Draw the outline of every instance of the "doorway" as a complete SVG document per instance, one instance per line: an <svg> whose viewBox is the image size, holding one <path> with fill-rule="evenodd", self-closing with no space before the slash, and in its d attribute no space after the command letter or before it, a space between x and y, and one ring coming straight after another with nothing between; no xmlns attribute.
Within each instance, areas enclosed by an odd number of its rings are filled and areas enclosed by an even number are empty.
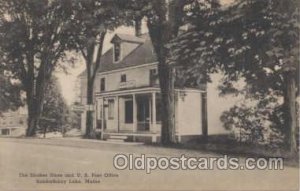
<svg viewBox="0 0 300 191"><path fill-rule="evenodd" d="M150 127L150 100L148 96L138 96L136 102L137 100L137 130L140 131L149 131Z"/></svg>

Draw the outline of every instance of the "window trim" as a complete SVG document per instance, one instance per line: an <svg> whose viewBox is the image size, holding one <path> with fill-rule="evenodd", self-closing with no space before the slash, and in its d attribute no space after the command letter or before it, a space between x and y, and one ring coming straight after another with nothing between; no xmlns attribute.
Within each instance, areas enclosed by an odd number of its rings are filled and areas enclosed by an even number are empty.
<svg viewBox="0 0 300 191"><path fill-rule="evenodd" d="M100 79L100 89L101 93L103 91L105 91L106 87L106 82L105 77L104 77Z"/></svg>
<svg viewBox="0 0 300 191"><path fill-rule="evenodd" d="M158 73L157 68L153 68L149 70L149 81L151 86L156 84L157 77Z"/></svg>
<svg viewBox="0 0 300 191"><path fill-rule="evenodd" d="M121 43L117 42L115 44L114 42L113 49L113 62L115 63L119 63L121 61L122 55L121 47ZM115 46L118 45L119 45L119 60L116 60L115 51Z"/></svg>
<svg viewBox="0 0 300 191"><path fill-rule="evenodd" d="M126 82L127 82L127 75L125 74L121 74L121 76L120 82ZM123 81L123 78L122 77L125 77L125 80Z"/></svg>

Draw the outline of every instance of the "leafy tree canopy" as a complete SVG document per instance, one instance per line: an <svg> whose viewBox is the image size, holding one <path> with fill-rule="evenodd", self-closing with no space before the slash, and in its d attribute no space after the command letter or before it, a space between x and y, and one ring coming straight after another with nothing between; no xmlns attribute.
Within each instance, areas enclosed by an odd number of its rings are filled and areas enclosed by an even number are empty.
<svg viewBox="0 0 300 191"><path fill-rule="evenodd" d="M43 110L40 122L40 128L43 128L41 129L47 128L47 131L55 131L60 130L63 125L65 125L66 121L65 117L68 111L68 107L61 93L61 88L56 77L52 76L51 79L47 85L46 89L47 95L46 93L45 98L43 106Z"/></svg>
<svg viewBox="0 0 300 191"><path fill-rule="evenodd" d="M72 30L70 22L72 13L70 7L70 0L26 0L22 1L14 0L0 0L0 51L2 58L0 65L4 71L9 72L9 76L11 80L19 80L22 90L26 91L26 101L28 108L28 123L27 136L33 136L38 123L39 117L42 112L45 91L45 87L50 79L53 71L59 66L64 66L59 64L59 60L66 57L66 51L74 47L74 45L70 35Z"/></svg>
<svg viewBox="0 0 300 191"><path fill-rule="evenodd" d="M220 70L225 73L224 86L228 89L232 89L232 82L240 79L244 79L248 85L247 89L254 95L259 96L264 96L264 94L273 91L281 95L284 87L284 78L282 77L286 70L291 70L295 71L299 69L299 14L297 7L299 7L299 2L295 0L282 1L278 0L258 1L239 0L233 5L227 8L212 9L199 4L189 7L190 13L186 22L192 26L189 31L181 35L168 45L172 51L171 64L177 64L183 68L182 73L190 75L181 75L184 81L201 83L203 76L204 66L208 73L216 72Z"/></svg>
<svg viewBox="0 0 300 191"><path fill-rule="evenodd" d="M291 147L296 148L294 139L296 122L294 109L296 105L294 89L299 87L299 80L298 76L299 66L299 33L300 29L299 18L299 1L295 0L289 0L285 1L277 0L238 0L232 5L225 8L208 7L200 4L196 4L188 8L190 12L185 22L190 25L190 29L171 42L168 47L171 51L169 63L179 68L178 73L178 77L186 84L194 86L210 80L210 76L205 74L221 71L224 73L223 83L220 87L222 93L241 92L258 101L257 105L253 109L261 113L258 120L267 120L272 121L271 127L275 127L287 132L288 143L292 139ZM223 115L223 120L230 117L234 118L237 110L249 116L238 118L245 128L249 128L245 124L254 113L248 112L250 108L243 107L234 107L228 112ZM246 85L242 91L235 88L233 84L240 80L244 80ZM225 120L225 126L229 124L239 126L237 120L233 123ZM278 105L280 98L284 98L284 104ZM294 79L297 85L291 85Z"/></svg>
<svg viewBox="0 0 300 191"><path fill-rule="evenodd" d="M4 75L0 75L0 82L1 86L0 93L0 113L9 110L14 110L23 105L20 94L21 94L20 89L18 84L10 82L12 81Z"/></svg>

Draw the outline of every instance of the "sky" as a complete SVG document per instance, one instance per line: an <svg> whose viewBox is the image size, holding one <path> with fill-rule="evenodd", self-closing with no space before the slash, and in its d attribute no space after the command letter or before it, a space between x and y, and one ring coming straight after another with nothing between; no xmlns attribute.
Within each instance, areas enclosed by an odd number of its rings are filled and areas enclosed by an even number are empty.
<svg viewBox="0 0 300 191"><path fill-rule="evenodd" d="M75 90L76 86L76 83L78 83L77 78L78 75L85 70L85 63L83 59L80 54L79 54L74 67L68 69L68 74L65 73L60 71L55 72L54 74L58 79L61 86L63 96L68 104L72 104L75 100L76 96ZM112 45L111 45L110 41L114 35L114 34L118 33L129 34L134 34L134 28L132 27L120 27L113 32L109 32L106 36L103 49L103 53L110 49Z"/></svg>
<svg viewBox="0 0 300 191"><path fill-rule="evenodd" d="M220 2L225 5L228 4L232 3L233 2L235 1L233 0L221 0Z"/></svg>
<svg viewBox="0 0 300 191"><path fill-rule="evenodd" d="M63 96L68 104L72 104L75 100L76 96L75 90L76 86L76 83L78 83L77 78L78 75L85 70L85 64L83 59L79 54L78 56L78 60L76 60L76 62L75 67L71 68L68 70L68 74L66 74L62 72L55 72L54 74L58 79L62 89L62 92ZM103 53L110 49L112 45L111 45L110 41L113 36L117 33L130 34L134 35L134 27L125 27L123 26L118 28L113 32L109 32L106 36L103 49ZM225 5L230 3L234 1L235 0L221 0L221 3ZM143 33L147 32L145 23L143 23L142 29L142 33Z"/></svg>

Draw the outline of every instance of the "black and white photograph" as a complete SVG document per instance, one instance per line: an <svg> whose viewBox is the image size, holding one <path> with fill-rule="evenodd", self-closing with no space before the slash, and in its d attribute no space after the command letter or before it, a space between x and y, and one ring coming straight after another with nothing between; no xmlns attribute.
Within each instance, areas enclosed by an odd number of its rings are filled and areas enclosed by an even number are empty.
<svg viewBox="0 0 300 191"><path fill-rule="evenodd" d="M300 1L296 0L0 0L0 191L79 191L126 190L251 191L299 191L299 153L300 97L299 93L300 37Z"/></svg>

